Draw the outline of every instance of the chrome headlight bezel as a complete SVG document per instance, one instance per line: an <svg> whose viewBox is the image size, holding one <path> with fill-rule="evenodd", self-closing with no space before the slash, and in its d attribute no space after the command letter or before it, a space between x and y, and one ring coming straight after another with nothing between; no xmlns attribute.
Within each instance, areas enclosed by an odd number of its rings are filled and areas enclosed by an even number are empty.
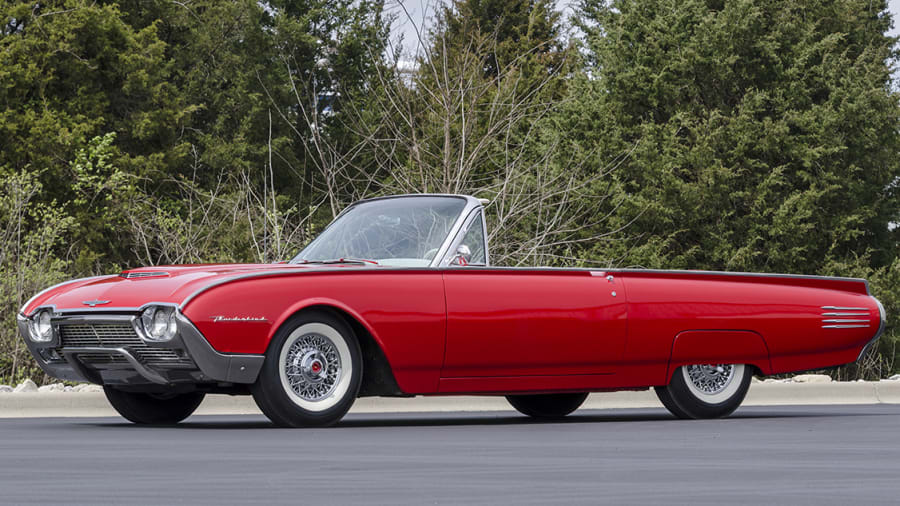
<svg viewBox="0 0 900 506"><path fill-rule="evenodd" d="M153 304L143 308L136 320L136 325L140 331L140 337L146 341L150 342L161 343L168 342L175 338L178 333L177 322L177 308L173 306Z"/></svg>
<svg viewBox="0 0 900 506"><path fill-rule="evenodd" d="M53 310L49 308L40 308L29 319L29 336L32 341L36 343L48 343L52 341L53 337L53 329L52 324Z"/></svg>

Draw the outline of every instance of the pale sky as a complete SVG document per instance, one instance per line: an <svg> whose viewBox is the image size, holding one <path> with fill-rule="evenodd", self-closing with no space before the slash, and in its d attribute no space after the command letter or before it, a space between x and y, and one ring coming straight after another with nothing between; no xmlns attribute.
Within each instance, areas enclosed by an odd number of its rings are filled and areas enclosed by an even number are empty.
<svg viewBox="0 0 900 506"><path fill-rule="evenodd" d="M893 36L897 36L900 31L898 28L898 21L900 21L900 16L897 14L900 13L900 0L889 0L889 10L891 11L894 21L895 27L889 34Z"/></svg>

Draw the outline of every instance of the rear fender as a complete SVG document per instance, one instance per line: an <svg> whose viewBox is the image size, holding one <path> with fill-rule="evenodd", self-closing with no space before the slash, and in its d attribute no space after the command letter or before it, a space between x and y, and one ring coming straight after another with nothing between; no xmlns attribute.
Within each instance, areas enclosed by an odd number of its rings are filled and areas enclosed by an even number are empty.
<svg viewBox="0 0 900 506"><path fill-rule="evenodd" d="M692 330L679 333L674 339L666 377L670 380L675 370L679 367L692 364L737 363L749 364L755 366L764 374L770 374L771 370L769 351L764 338L756 332L740 330Z"/></svg>

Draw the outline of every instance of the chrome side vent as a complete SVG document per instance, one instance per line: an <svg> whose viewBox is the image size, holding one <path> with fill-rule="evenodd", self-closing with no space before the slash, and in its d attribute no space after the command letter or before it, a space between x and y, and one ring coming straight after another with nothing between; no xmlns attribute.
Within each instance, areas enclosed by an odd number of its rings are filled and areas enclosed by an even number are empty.
<svg viewBox="0 0 900 506"><path fill-rule="evenodd" d="M124 272L120 273L120 277L128 279L140 278L159 277L165 277L171 275L167 272L159 271L152 271L150 272Z"/></svg>
<svg viewBox="0 0 900 506"><path fill-rule="evenodd" d="M857 328L868 328L871 322L869 308L853 307L831 306L822 306L823 313L822 328L834 329Z"/></svg>

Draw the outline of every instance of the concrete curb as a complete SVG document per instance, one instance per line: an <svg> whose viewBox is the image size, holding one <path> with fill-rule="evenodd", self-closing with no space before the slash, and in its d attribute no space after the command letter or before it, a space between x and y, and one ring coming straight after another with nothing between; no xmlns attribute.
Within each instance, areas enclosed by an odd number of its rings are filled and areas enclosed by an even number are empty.
<svg viewBox="0 0 900 506"><path fill-rule="evenodd" d="M791 383L753 383L743 405L751 406L780 405L876 404L900 404L900 381L880 381L876 382ZM41 392L37 393L0 393L0 418L45 417L89 417L118 416L108 404L102 392ZM507 411L512 410L503 397L485 396L454 396L448 397L386 398L360 398L353 406L350 413L481 411ZM637 392L592 393L581 409L643 408L663 408L654 392L650 390ZM212 395L207 397L196 413L202 415L225 414L261 414L249 396Z"/></svg>

